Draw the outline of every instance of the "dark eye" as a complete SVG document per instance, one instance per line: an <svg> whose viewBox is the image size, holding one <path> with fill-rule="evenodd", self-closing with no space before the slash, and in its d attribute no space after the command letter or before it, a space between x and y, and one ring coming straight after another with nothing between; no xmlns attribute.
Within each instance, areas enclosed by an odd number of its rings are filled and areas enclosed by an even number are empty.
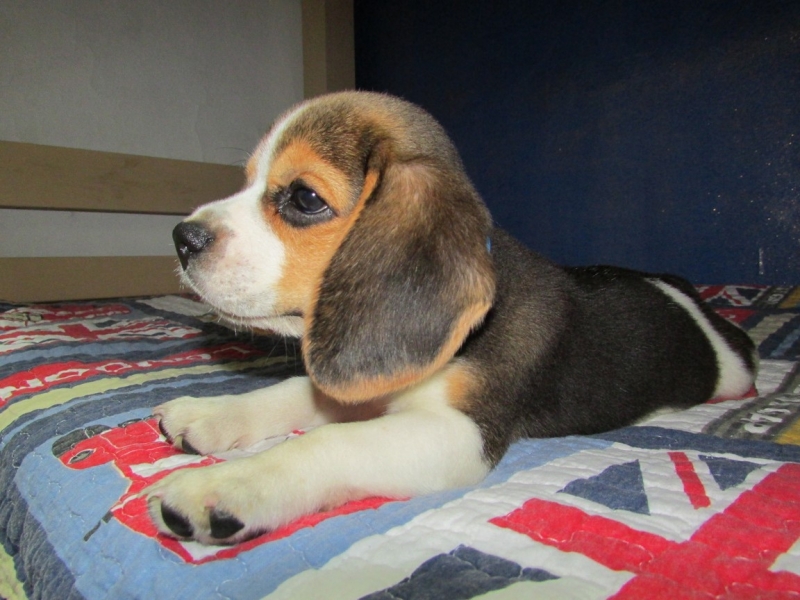
<svg viewBox="0 0 800 600"><path fill-rule="evenodd" d="M308 215L315 215L325 210L329 207L322 198L314 191L304 186L298 186L291 190L289 200L301 213Z"/></svg>
<svg viewBox="0 0 800 600"><path fill-rule="evenodd" d="M275 190L272 194L265 197L268 201L273 203L278 213L288 225L300 228L314 225L325 222L337 216L335 212L319 194L298 178L287 187Z"/></svg>

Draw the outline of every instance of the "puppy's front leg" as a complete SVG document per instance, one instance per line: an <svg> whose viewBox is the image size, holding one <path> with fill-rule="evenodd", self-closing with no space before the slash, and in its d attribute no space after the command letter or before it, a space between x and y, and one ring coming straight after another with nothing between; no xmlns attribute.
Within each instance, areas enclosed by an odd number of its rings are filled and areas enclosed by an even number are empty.
<svg viewBox="0 0 800 600"><path fill-rule="evenodd" d="M204 543L234 543L280 526L302 515L367 496L407 497L475 483L486 475L488 467L482 456L482 439L476 424L462 413L448 406L441 395L428 399L414 397L417 390L403 394L393 406L397 411L368 421L329 424L257 455L198 469L187 469L171 474L147 490L150 514L160 531L169 535L194 539ZM424 384L424 391L435 392L436 385Z"/></svg>
<svg viewBox="0 0 800 600"><path fill-rule="evenodd" d="M160 428L178 446L187 451L203 454L225 451L234 448L244 448L269 437L288 433L296 429L305 429L344 419L334 402L315 390L308 377L293 377L274 385L243 394L205 398L181 397L154 408L154 415L159 418Z"/></svg>

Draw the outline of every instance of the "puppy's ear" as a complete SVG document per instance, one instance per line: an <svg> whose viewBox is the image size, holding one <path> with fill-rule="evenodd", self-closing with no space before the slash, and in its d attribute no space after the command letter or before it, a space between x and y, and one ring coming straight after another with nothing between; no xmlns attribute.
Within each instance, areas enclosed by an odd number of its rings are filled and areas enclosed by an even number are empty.
<svg viewBox="0 0 800 600"><path fill-rule="evenodd" d="M488 212L458 163L454 165L434 159L393 160L387 144L377 144L368 161L364 194L368 194L356 220L325 271L303 343L306 366L313 381L322 391L343 402L355 402L379 397L424 379L451 359L472 329L481 322L493 302L495 282L487 241L492 226Z"/></svg>

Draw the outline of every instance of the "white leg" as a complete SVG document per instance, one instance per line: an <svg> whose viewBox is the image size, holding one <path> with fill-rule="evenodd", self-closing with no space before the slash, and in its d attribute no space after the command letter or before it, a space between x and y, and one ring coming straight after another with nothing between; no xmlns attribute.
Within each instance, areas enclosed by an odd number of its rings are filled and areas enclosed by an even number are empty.
<svg viewBox="0 0 800 600"><path fill-rule="evenodd" d="M236 542L263 531L273 529L305 514L367 496L407 497L477 483L489 470L482 456L482 439L476 424L462 413L447 406L445 379L440 375L400 395L391 405L389 414L367 421L327 425L257 455L199 469L187 469L172 474L146 490L152 518L163 533L193 538L204 543Z"/></svg>
<svg viewBox="0 0 800 600"><path fill-rule="evenodd" d="M244 448L269 437L288 433L294 430L315 427L334 420L337 415L327 407L331 404L316 392L308 377L293 377L277 384L240 395L203 398L182 397L156 407L153 412L160 419L161 427L179 446L184 441L201 454L219 452L239 447Z"/></svg>

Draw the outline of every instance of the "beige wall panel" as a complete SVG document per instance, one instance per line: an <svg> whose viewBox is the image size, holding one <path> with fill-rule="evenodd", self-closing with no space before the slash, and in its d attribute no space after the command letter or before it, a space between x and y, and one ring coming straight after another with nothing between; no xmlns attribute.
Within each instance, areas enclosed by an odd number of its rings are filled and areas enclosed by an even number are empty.
<svg viewBox="0 0 800 600"><path fill-rule="evenodd" d="M206 202L228 196L241 188L244 178L241 168L233 166L23 143L0 141L0 207L15 208L46 208L66 210L84 210L170 214L188 214L194 208Z"/></svg>
<svg viewBox="0 0 800 600"><path fill-rule="evenodd" d="M42 302L166 294L182 291L176 274L177 258L144 256L140 257L74 257L52 258L0 258L0 300L12 302Z"/></svg>

